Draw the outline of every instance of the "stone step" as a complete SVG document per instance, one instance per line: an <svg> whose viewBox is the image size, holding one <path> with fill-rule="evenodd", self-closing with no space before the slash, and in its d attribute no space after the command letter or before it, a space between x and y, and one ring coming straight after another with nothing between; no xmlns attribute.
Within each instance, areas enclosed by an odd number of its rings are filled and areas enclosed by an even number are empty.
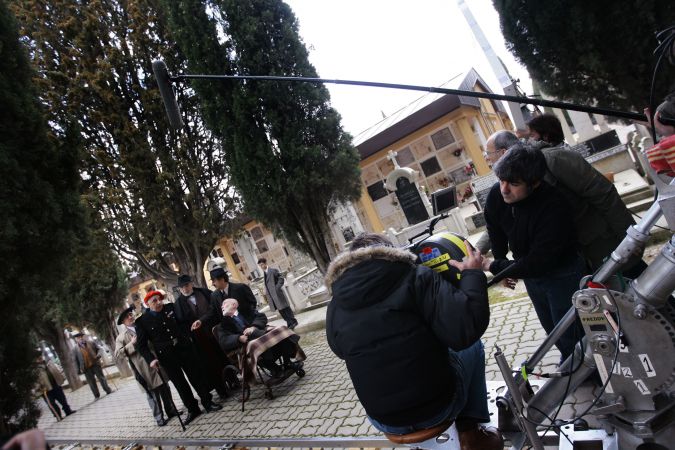
<svg viewBox="0 0 675 450"><path fill-rule="evenodd" d="M645 199L653 200L654 193L652 186L647 186L635 191L626 194L621 197L624 203L628 205L628 204L636 202Z"/></svg>
<svg viewBox="0 0 675 450"><path fill-rule="evenodd" d="M650 208L653 203L653 197L648 197L640 200L635 201L626 205L629 210L633 213L637 213L643 211L645 211Z"/></svg>

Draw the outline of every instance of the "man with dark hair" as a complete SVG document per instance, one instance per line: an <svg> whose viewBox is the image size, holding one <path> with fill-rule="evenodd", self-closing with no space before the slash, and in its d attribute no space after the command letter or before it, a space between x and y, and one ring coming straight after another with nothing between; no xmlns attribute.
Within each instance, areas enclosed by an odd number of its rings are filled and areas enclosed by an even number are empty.
<svg viewBox="0 0 675 450"><path fill-rule="evenodd" d="M548 143L552 146L558 146L564 143L564 135L560 120L554 115L549 113L536 116L527 123L530 139L537 141L543 141Z"/></svg>
<svg viewBox="0 0 675 450"><path fill-rule="evenodd" d="M165 296L161 291L152 290L147 293L144 299L144 303L148 308L136 322L138 351L152 369L159 370L160 364L176 388L183 403L188 411L184 424L189 424L202 413L190 387L190 383L194 387L200 398L202 405L207 412L216 411L223 407L213 401L206 380L203 376L203 366L197 355L195 347L190 338L189 332L176 322L176 310L174 304L163 304ZM151 342L155 355L150 349ZM184 372L191 383L186 380Z"/></svg>
<svg viewBox="0 0 675 450"><path fill-rule="evenodd" d="M486 278L481 269L482 256L465 241L465 262L450 261L461 273L458 290L451 282L427 267L415 264L416 256L408 251L396 248L384 236L366 233L354 239L348 251L335 259L328 268L325 283L332 292L332 299L327 310L326 333L331 350L340 358L345 360L354 388L372 424L382 432L400 435L443 425L455 419L462 449L502 450L503 442L498 431L478 425L489 421L485 380L485 355L480 339L490 321Z"/></svg>
<svg viewBox="0 0 675 450"><path fill-rule="evenodd" d="M495 173L499 179L488 194L485 210L486 223L495 261L483 260L483 269L499 276L523 280L538 317L545 330L548 334L572 306L571 296L579 287L579 282L583 274L583 263L578 255L570 207L558 192L544 181L546 162L542 153L535 147L523 144L516 144L500 159L495 168ZM556 344L564 361L573 351L576 339L574 327L570 327ZM514 260L507 259L508 250L512 252Z"/></svg>
<svg viewBox="0 0 675 450"><path fill-rule="evenodd" d="M209 383L210 388L216 390L220 398L224 399L228 395L227 388L221 375L224 367L232 364L221 351L211 329L220 322L220 315L218 309L219 305L213 300L211 291L205 288L194 287L192 279L189 275L179 275L178 280L178 285L181 295L176 299L175 306L177 323L184 328L186 333L193 335L193 340L199 353L199 357L207 370L206 377Z"/></svg>
<svg viewBox="0 0 675 450"><path fill-rule="evenodd" d="M290 304L283 291L282 287L284 283L284 279L281 275L278 269L267 266L267 259L263 257L258 260L258 264L264 272L264 281L270 308L273 311L278 311L286 322L288 327L292 330L298 325L298 323L290 306Z"/></svg>
<svg viewBox="0 0 675 450"><path fill-rule="evenodd" d="M621 199L613 183L588 163L581 154L569 148L563 141L562 127L555 115L545 114L532 119L528 124L532 133L530 137L536 141L546 160L546 172L543 179L549 184L559 190L570 206L579 247L589 271L596 270L625 237L627 229L635 223L630 212ZM624 274L633 278L644 269L645 265L637 259Z"/></svg>
<svg viewBox="0 0 675 450"><path fill-rule="evenodd" d="M215 288L211 295L214 303L218 310L219 323L222 316L221 307L224 300L228 298L233 298L237 300L239 304L239 309L246 310L248 314L257 310L257 300L251 289L247 284L231 282L228 275L224 269L220 267L215 267L210 273L212 283Z"/></svg>

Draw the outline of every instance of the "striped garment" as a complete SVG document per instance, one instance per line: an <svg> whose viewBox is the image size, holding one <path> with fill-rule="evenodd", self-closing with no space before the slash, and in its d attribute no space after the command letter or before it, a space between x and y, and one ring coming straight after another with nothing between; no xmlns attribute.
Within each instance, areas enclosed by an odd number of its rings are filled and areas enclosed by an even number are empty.
<svg viewBox="0 0 675 450"><path fill-rule="evenodd" d="M267 350L273 347L285 339L290 337L297 336L292 330L285 326L279 326L270 329L262 336L249 342L246 347L246 354L243 356L244 360L244 364L239 363L242 368L242 377L245 383L250 383L254 382L257 363L258 358ZM295 361L304 361L306 357L300 346L296 344L296 353L294 357Z"/></svg>
<svg viewBox="0 0 675 450"><path fill-rule="evenodd" d="M652 168L659 174L663 173L671 177L675 176L675 135L663 139L657 144L645 151L647 157Z"/></svg>

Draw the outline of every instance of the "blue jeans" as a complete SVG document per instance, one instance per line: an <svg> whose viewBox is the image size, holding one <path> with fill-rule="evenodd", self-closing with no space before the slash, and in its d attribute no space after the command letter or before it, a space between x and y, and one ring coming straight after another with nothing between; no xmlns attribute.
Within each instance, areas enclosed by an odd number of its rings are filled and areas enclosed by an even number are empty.
<svg viewBox="0 0 675 450"><path fill-rule="evenodd" d="M572 306L572 296L579 288L579 283L584 271L584 263L580 258L548 275L537 278L527 278L523 280L540 322L547 334L551 332L555 326L564 316ZM561 362L571 355L577 340L582 337L583 330L580 324L576 323L567 329L556 344L561 354Z"/></svg>
<svg viewBox="0 0 675 450"><path fill-rule="evenodd" d="M435 416L420 422L406 426L390 426L379 422L372 418L368 417L375 428L386 433L402 435L411 433L415 431L434 427L449 419L472 419L478 422L490 422L489 413L487 403L487 392L485 378L485 356L483 343L479 340L467 348L457 352L449 349L449 358L456 378L455 394L453 399L445 410Z"/></svg>

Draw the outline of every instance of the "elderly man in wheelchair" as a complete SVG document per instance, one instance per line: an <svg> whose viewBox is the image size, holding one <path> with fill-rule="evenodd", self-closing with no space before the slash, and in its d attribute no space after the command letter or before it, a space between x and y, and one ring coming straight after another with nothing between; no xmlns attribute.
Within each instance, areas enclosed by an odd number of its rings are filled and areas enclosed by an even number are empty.
<svg viewBox="0 0 675 450"><path fill-rule="evenodd" d="M224 352L228 353L245 348L250 352L253 348L247 344L264 336L268 339L259 340L257 351L262 351L252 362L273 378L282 377L287 371L296 372L302 370L302 362L291 360L297 356L299 348L297 344L299 337L285 327L279 327L271 330L267 330L267 317L256 310L240 309L237 299L229 298L223 301L222 306L223 317L215 333L221 348ZM250 360L247 354L245 360Z"/></svg>

